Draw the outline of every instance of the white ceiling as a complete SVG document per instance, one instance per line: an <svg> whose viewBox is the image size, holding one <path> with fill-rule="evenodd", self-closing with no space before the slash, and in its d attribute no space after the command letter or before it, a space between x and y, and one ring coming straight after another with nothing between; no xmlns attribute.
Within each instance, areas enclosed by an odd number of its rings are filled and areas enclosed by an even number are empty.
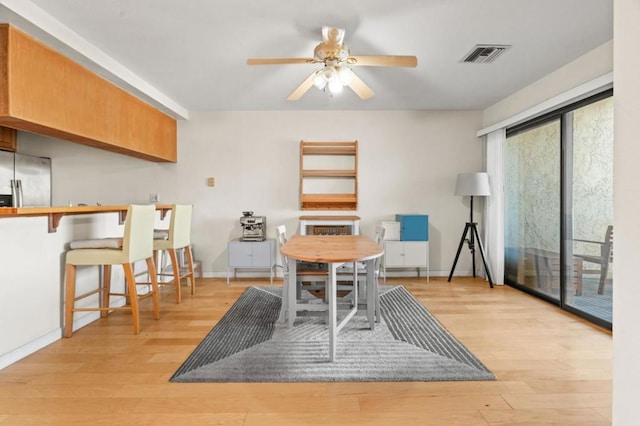
<svg viewBox="0 0 640 426"><path fill-rule="evenodd" d="M192 110L368 110L483 109L613 38L613 0L328 0L318 1L282 0L0 0L0 21L10 23L40 39L142 97L152 101L175 116L185 116ZM358 67L353 70L376 94L364 102L349 90L333 98L313 88L297 102L288 102L285 97L319 65L247 66L246 58L313 57L313 47L321 40L321 26L345 27L345 40L354 55L415 55L419 59L417 68ZM514 46L491 64L468 64L458 62L475 44L506 44Z"/></svg>

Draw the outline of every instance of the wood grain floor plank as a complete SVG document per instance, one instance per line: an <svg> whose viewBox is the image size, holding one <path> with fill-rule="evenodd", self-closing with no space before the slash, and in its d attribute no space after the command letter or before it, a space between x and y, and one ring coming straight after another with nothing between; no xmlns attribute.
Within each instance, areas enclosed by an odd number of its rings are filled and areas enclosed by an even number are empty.
<svg viewBox="0 0 640 426"><path fill-rule="evenodd" d="M549 393L553 394L568 393L608 393L612 392L612 383L608 380L527 380L527 383L536 393L541 394Z"/></svg>
<svg viewBox="0 0 640 426"><path fill-rule="evenodd" d="M134 425L139 426L180 426L184 425L221 426L241 426L245 424L247 415L242 413L222 413L196 414L184 413L154 414L133 414L129 413L121 414L113 413L100 415L84 414L63 414L54 416L48 415L17 415L9 416L2 422L2 426L54 426L58 425L83 426L89 425L94 426Z"/></svg>
<svg viewBox="0 0 640 426"><path fill-rule="evenodd" d="M503 394L502 396L507 403L514 409L541 409L555 408L559 409L582 408L592 408L596 407L603 408L607 408L611 407L611 401L606 393L564 393L560 394Z"/></svg>
<svg viewBox="0 0 640 426"><path fill-rule="evenodd" d="M78 414L84 414L89 413L95 416L106 414L124 414L129 413L139 405L140 400L136 399L120 398L107 398L85 397L79 398L71 396L72 397L41 398L36 400L33 398L17 398L13 397L0 399L0 411L4 414L17 414L40 415L44 414L53 415Z"/></svg>
<svg viewBox="0 0 640 426"><path fill-rule="evenodd" d="M603 426L610 425L610 421L605 417L601 416L597 411L589 409L531 409L527 410L479 410L491 426L545 425L580 426Z"/></svg>
<svg viewBox="0 0 640 426"><path fill-rule="evenodd" d="M400 425L405 426L488 426L487 422L477 410L456 410L452 411L428 411L404 413L320 413L249 413L246 420L245 426L273 426L294 425L317 426L353 426L357 425L378 426Z"/></svg>
<svg viewBox="0 0 640 426"><path fill-rule="evenodd" d="M364 412L384 412L388 413L393 412L397 413L401 412L434 411L437 409L450 411L454 410L477 409L487 408L498 409L506 409L510 407L501 395L493 394L457 394L455 395L442 395L408 396L401 397L393 396L365 396L360 398L361 407Z"/></svg>
<svg viewBox="0 0 640 426"><path fill-rule="evenodd" d="M356 412L360 411L358 398L345 396L325 396L319 399L323 403L309 404L309 398L298 396L290 396L286 398L247 398L243 396L229 397L223 394L192 397L171 397L145 398L134 408L133 412L139 414L153 414L174 413L180 410L191 413L213 413L217 412L238 413L260 412L265 413L295 413L300 411L301 407L305 407L306 412L324 413L329 412L339 413Z"/></svg>

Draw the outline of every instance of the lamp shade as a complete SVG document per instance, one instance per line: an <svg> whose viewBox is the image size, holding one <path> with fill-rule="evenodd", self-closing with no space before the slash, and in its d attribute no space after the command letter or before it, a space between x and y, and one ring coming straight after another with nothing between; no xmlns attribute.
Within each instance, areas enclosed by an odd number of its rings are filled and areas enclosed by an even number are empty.
<svg viewBox="0 0 640 426"><path fill-rule="evenodd" d="M455 191L455 195L460 196L489 196L490 192L489 177L487 172L477 172L475 173L464 173L458 174Z"/></svg>

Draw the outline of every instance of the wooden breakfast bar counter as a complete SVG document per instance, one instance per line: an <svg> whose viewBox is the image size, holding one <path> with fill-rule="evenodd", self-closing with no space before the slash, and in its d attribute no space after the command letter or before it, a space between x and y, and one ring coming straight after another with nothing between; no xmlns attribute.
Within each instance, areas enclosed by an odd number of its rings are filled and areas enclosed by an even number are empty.
<svg viewBox="0 0 640 426"><path fill-rule="evenodd" d="M103 206L99 205L89 206L71 206L49 207L18 207L20 208L6 207L0 208L0 218L22 217L35 216L48 216L48 233L55 233L62 217L66 215L79 215L99 213L110 213L115 212L119 213L119 220L120 224L124 223L126 216L128 205L119 205ZM161 211L161 218L164 219L167 213L172 207L172 205L156 205L156 210Z"/></svg>
<svg viewBox="0 0 640 426"><path fill-rule="evenodd" d="M3 260L3 284L0 288L0 322L3 326L0 335L0 369L9 364L32 353L61 338L64 323L66 255L70 241L121 236L129 204L123 205L93 205L41 207L0 207L0 233L3 244L0 245L0 256ZM95 290L98 269L89 267L77 275L76 288L79 295ZM155 205L156 225L165 228L171 213L166 214L174 205ZM124 293L125 283L124 271L116 267L112 275L111 286L114 291ZM78 329L97 320L101 316L95 312L81 312L73 320ZM126 297L115 297L112 301L114 306L125 305ZM165 216L163 221L159 220L161 215ZM96 293L96 304L99 297Z"/></svg>

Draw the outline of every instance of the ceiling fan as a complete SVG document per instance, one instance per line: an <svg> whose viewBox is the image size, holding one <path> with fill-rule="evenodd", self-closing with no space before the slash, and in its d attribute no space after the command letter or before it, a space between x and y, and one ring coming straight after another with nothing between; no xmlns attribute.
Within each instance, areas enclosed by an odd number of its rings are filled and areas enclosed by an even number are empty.
<svg viewBox="0 0 640 426"><path fill-rule="evenodd" d="M246 64L251 65L315 64L323 64L322 68L311 73L289 96L286 100L293 101L300 99L313 85L321 90L328 90L332 95L341 92L344 86L349 86L363 101L370 98L375 94L349 67L356 66L412 67L417 67L417 58L413 56L394 56L380 55L370 56L350 55L349 49L344 42L345 29L332 27L322 27L322 42L315 47L313 58L283 58L261 59L248 59Z"/></svg>

